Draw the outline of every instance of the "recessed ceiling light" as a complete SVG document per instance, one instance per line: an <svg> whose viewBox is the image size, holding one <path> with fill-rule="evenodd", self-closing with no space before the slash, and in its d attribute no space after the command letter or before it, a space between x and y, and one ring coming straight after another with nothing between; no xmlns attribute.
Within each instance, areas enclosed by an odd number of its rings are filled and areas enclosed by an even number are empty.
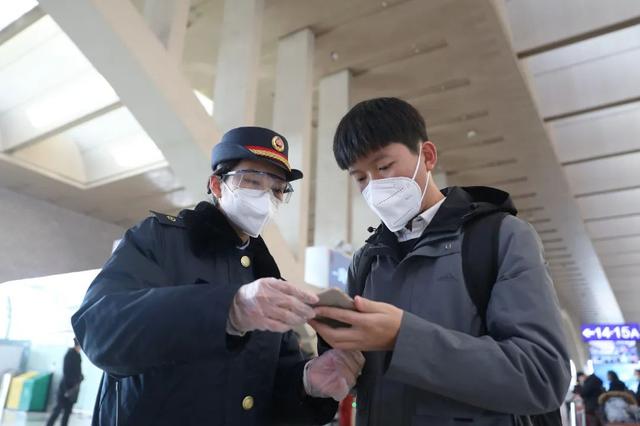
<svg viewBox="0 0 640 426"><path fill-rule="evenodd" d="M467 137L468 139L472 139L476 137L477 136L477 132L474 130L469 130L467 133Z"/></svg>
<svg viewBox="0 0 640 426"><path fill-rule="evenodd" d="M339 58L339 54L337 52L333 51L330 54L330 56L332 60L333 61L337 61Z"/></svg>

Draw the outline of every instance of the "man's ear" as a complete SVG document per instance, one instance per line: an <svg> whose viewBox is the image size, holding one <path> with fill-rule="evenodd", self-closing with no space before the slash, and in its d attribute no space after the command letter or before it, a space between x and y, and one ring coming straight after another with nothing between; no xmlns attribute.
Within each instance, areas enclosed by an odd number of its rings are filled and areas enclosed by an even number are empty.
<svg viewBox="0 0 640 426"><path fill-rule="evenodd" d="M435 145L430 141L423 142L421 147L422 153L422 157L428 170L432 170L436 167L437 161L437 150Z"/></svg>

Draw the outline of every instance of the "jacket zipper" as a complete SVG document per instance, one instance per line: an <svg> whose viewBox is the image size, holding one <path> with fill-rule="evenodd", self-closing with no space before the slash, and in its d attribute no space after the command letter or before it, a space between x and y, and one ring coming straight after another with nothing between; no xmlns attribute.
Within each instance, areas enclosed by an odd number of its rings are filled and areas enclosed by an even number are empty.
<svg viewBox="0 0 640 426"><path fill-rule="evenodd" d="M119 426L119 415L120 389L120 384L119 380L116 380L115 386L116 392L116 401L115 422L115 426Z"/></svg>

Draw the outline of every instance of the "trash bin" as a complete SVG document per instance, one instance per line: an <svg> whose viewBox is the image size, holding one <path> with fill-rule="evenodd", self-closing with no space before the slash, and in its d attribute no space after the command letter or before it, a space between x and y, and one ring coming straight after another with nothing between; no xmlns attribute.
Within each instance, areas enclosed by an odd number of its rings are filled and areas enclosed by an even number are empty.
<svg viewBox="0 0 640 426"><path fill-rule="evenodd" d="M50 386L52 378L52 373L41 373L26 380L25 380L20 401L19 410L24 411L46 411L47 404Z"/></svg>
<svg viewBox="0 0 640 426"><path fill-rule="evenodd" d="M6 408L16 410L18 410L20 406L20 402L25 381L33 377L38 375L38 373L34 371L30 371L17 376L12 379L7 400Z"/></svg>

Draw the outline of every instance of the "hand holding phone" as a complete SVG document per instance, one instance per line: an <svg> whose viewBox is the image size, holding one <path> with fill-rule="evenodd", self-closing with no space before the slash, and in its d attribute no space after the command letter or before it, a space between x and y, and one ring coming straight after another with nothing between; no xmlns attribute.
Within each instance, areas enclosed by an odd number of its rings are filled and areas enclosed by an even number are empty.
<svg viewBox="0 0 640 426"><path fill-rule="evenodd" d="M325 306L351 310L356 310L353 299L341 290L335 288L331 288L318 293L319 302L313 305L314 307L319 306ZM338 328L351 327L351 325L346 323L329 318L323 317L316 317L315 319L334 328Z"/></svg>

